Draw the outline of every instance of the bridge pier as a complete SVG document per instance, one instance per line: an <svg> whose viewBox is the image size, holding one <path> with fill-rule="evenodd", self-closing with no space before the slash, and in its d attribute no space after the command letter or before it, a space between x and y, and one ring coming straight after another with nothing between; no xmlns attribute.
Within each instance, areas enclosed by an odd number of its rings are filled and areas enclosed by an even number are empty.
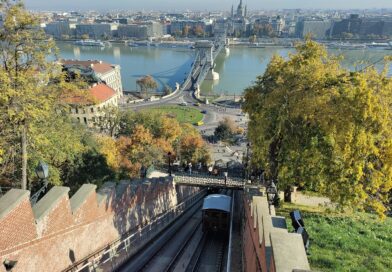
<svg viewBox="0 0 392 272"><path fill-rule="evenodd" d="M207 80L219 80L219 77L220 79L219 73L215 72L213 68L211 68L208 72L205 78Z"/></svg>

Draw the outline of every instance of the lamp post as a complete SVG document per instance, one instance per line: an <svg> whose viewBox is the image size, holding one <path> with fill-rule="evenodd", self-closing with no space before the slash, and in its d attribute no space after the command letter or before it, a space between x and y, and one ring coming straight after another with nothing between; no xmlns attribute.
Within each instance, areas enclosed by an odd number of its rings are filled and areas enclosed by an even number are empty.
<svg viewBox="0 0 392 272"><path fill-rule="evenodd" d="M6 259L5 260L3 263L4 267L5 267L6 271L12 271L13 267L14 268L18 261Z"/></svg>
<svg viewBox="0 0 392 272"><path fill-rule="evenodd" d="M42 161L41 160L35 170L35 172L39 179L45 182L48 177L49 173L49 169L48 164Z"/></svg>
<svg viewBox="0 0 392 272"><path fill-rule="evenodd" d="M49 175L49 165L42 161L41 160L35 170L35 172L38 177L44 184L35 194L31 196L30 200L33 205L38 201L40 195L45 192L48 185L48 183L47 179Z"/></svg>
<svg viewBox="0 0 392 272"><path fill-rule="evenodd" d="M168 154L168 170L169 176L172 176L171 163L171 157L172 153L170 152L168 152L167 156Z"/></svg>
<svg viewBox="0 0 392 272"><path fill-rule="evenodd" d="M277 188L274 182L272 180L271 182L267 188L266 189L267 197L269 204L270 205L274 205L274 203L276 199L278 193Z"/></svg>
<svg viewBox="0 0 392 272"><path fill-rule="evenodd" d="M247 182L249 179L249 153L250 143L247 143L246 152L246 158L245 167L246 165L245 170L245 176Z"/></svg>

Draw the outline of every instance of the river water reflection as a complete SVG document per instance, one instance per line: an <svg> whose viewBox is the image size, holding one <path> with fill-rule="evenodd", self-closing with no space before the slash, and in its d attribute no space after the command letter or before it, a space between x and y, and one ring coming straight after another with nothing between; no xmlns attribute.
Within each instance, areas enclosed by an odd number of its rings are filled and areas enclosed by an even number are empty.
<svg viewBox="0 0 392 272"><path fill-rule="evenodd" d="M130 91L137 90L136 81L139 77L149 74L153 76L162 88L166 83L173 88L176 82L181 83L187 75L192 64L194 52L190 49L143 47L133 48L123 44L114 44L110 47L101 48L97 47L84 47L78 46L68 43L59 42L60 56L67 59L78 59L82 60L93 59L103 60L103 61L120 65L124 89ZM205 80L201 86L202 93L216 93L241 94L244 88L251 85L259 74L260 76L265 70L272 56L276 54L286 57L295 49L279 47L263 48L231 47L229 56L223 52L217 57L215 71L220 74L220 80L215 82ZM344 56L343 66L352 69L361 62L368 63L372 63L377 61L388 55L392 55L392 51L388 50L367 49L363 50L329 50L330 53Z"/></svg>

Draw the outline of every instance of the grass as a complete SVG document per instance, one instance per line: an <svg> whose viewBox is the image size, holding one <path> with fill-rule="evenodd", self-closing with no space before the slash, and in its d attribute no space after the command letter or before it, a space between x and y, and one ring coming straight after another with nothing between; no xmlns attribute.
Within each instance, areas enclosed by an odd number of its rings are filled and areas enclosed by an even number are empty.
<svg viewBox="0 0 392 272"><path fill-rule="evenodd" d="M159 107L155 107L144 110L146 112L150 112L155 114L166 115L170 117L176 118L179 123L188 123L195 124L203 119L203 114L198 110L197 109L185 106L161 106Z"/></svg>
<svg viewBox="0 0 392 272"><path fill-rule="evenodd" d="M380 221L376 215L364 213L341 214L329 211L319 207L316 208L290 204L283 204L277 213L286 217L289 230L292 232L291 221L288 213L294 209L299 209L304 219L306 229L310 237L310 254L309 259L312 270L319 271L392 271L392 218L388 218L384 221Z"/></svg>

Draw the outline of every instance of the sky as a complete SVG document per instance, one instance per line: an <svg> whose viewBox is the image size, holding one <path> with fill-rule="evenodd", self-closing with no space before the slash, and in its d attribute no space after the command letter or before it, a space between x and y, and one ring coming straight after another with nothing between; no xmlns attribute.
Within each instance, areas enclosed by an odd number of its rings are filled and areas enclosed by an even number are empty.
<svg viewBox="0 0 392 272"><path fill-rule="evenodd" d="M120 9L123 10L144 10L169 11L196 10L200 11L209 10L230 10L233 3L236 8L240 0L108 0L24 0L27 8L35 10L91 10L104 11ZM384 8L392 8L392 0L243 0L243 4L247 4L249 10L276 9L291 9L295 8L306 9L355 9Z"/></svg>

